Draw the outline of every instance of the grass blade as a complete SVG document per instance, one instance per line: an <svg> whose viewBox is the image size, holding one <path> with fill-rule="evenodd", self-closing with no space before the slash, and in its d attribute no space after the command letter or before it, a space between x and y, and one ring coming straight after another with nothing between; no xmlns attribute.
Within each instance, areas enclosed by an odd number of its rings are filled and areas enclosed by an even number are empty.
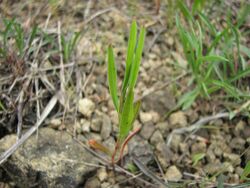
<svg viewBox="0 0 250 188"><path fill-rule="evenodd" d="M142 28L140 32L139 39L137 47L134 61L131 67L130 76L130 80L129 84L130 88L134 88L134 87L136 83L137 78L142 55L144 45L144 41L146 32L145 28Z"/></svg>
<svg viewBox="0 0 250 188"><path fill-rule="evenodd" d="M116 110L117 112L119 108L118 106L118 102L117 85L117 75L114 56L113 50L111 46L109 46L108 49L108 81L110 93Z"/></svg>
<svg viewBox="0 0 250 188"><path fill-rule="evenodd" d="M131 130L132 124L131 124L133 117L133 106L134 94L133 89L129 89L129 91L127 97L126 97L122 113L121 115L121 119L119 127L120 128L119 133L119 139L120 143L124 141L124 140L127 136L128 135L130 130Z"/></svg>
<svg viewBox="0 0 250 188"><path fill-rule="evenodd" d="M128 83L130 75L129 76L132 62L133 64L135 50L137 37L137 26L135 21L133 21L132 25L131 25L129 38L128 47L126 63L126 67L124 80L122 88L122 92L125 96L125 92L128 86Z"/></svg>

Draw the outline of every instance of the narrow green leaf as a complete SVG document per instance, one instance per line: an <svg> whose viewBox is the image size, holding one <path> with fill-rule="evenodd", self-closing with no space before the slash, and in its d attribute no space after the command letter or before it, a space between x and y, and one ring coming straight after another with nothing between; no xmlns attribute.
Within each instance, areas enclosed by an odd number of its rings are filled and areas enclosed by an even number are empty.
<svg viewBox="0 0 250 188"><path fill-rule="evenodd" d="M119 133L119 138L120 144L126 138L130 131L132 126L131 124L133 117L133 106L134 94L133 89L130 88L128 92L128 94L125 100L122 113L121 115L121 119L119 127L120 128Z"/></svg>
<svg viewBox="0 0 250 188"><path fill-rule="evenodd" d="M111 46L109 46L108 49L108 79L109 89L114 105L117 112L118 112L119 107L118 102L117 85L117 73L115 63L114 55L113 50Z"/></svg>
<svg viewBox="0 0 250 188"><path fill-rule="evenodd" d="M248 161L244 169L242 174L241 175L240 179L243 180L250 180L250 178L247 178L247 177L250 173L250 161Z"/></svg>
<svg viewBox="0 0 250 188"><path fill-rule="evenodd" d="M132 126L138 115L140 109L141 103L141 101L137 101L134 105L133 114L133 120L132 118L131 126Z"/></svg>
<svg viewBox="0 0 250 188"><path fill-rule="evenodd" d="M182 106L182 109L185 110L187 109L192 105L199 93L199 89L197 88L195 88L195 89L183 95L178 102L177 106Z"/></svg>
<svg viewBox="0 0 250 188"><path fill-rule="evenodd" d="M139 39L137 47L134 61L131 67L130 75L129 86L130 88L134 88L136 83L137 78L142 55L144 45L144 41L146 32L145 28L142 28L139 35Z"/></svg>
<svg viewBox="0 0 250 188"><path fill-rule="evenodd" d="M199 14L198 14L200 19L208 28L210 32L213 36L215 36L217 32L215 27L214 26L210 21L208 17L203 14L204 13L199 12Z"/></svg>
<svg viewBox="0 0 250 188"><path fill-rule="evenodd" d="M133 64L135 50L137 37L137 26L135 21L133 21L132 25L131 25L129 38L127 54L126 63L125 75L122 87L122 93L125 94L125 92L128 86L129 77L131 66L132 62Z"/></svg>
<svg viewBox="0 0 250 188"><path fill-rule="evenodd" d="M198 162L204 158L205 157L205 153L198 153L192 156L193 165L191 166L196 166Z"/></svg>
<svg viewBox="0 0 250 188"><path fill-rule="evenodd" d="M178 6L182 13L185 18L189 21L193 21L193 17L187 6L184 4L182 0L178 0Z"/></svg>
<svg viewBox="0 0 250 188"><path fill-rule="evenodd" d="M229 61L227 59L221 56L215 55L210 55L206 56L203 56L198 59L199 63L201 61L207 61L211 62L218 61Z"/></svg>

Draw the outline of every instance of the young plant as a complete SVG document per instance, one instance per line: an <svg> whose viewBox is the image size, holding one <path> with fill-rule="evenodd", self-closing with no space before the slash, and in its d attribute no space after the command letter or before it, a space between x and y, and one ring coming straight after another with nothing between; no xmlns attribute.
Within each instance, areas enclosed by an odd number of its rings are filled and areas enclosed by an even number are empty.
<svg viewBox="0 0 250 188"><path fill-rule="evenodd" d="M137 129L130 133L133 127L133 124L138 114L140 107L141 101L134 102L134 90L136 83L138 75L143 49L146 30L141 27L138 40L137 42L137 25L135 21L134 21L131 26L127 52L126 63L125 75L123 81L121 90L119 95L117 84L117 74L115 60L112 46L108 46L108 81L110 94L116 111L117 111L119 120L119 133L117 137L116 146L112 152L104 146L92 140L89 142L90 146L103 152L110 155L112 164L118 161L122 158L124 149L128 142L140 129ZM116 158L118 154L118 159Z"/></svg>
<svg viewBox="0 0 250 188"><path fill-rule="evenodd" d="M179 101L178 105L183 107L183 109L189 108L198 96L209 98L211 94L217 91L222 90L226 93L228 98L234 99L238 101L247 99L250 97L239 86L240 81L250 73L250 67L247 65L242 52L244 46L239 44L240 39L238 27L233 25L229 18L226 27L221 31L217 30L214 24L211 23L208 17L196 9L197 17L194 17L187 7L182 1L179 1L179 7L186 20L186 27L184 27L179 16L176 17L176 23L185 56L192 74L192 78L190 83L194 83L195 88L181 97Z"/></svg>

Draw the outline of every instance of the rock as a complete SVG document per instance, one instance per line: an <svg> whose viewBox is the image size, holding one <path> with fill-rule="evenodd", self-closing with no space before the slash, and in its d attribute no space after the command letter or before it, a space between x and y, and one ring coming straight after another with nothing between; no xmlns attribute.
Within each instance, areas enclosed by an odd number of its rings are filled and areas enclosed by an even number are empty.
<svg viewBox="0 0 250 188"><path fill-rule="evenodd" d="M85 99L80 99L78 105L78 111L84 115L84 116L89 117L91 116L95 109L95 103L91 100L87 98L83 98Z"/></svg>
<svg viewBox="0 0 250 188"><path fill-rule="evenodd" d="M166 135L169 131L169 125L167 121L163 121L165 122L160 122L156 124L156 128L160 130L163 135Z"/></svg>
<svg viewBox="0 0 250 188"><path fill-rule="evenodd" d="M228 162L230 162L235 165L239 165L241 163L241 159L240 155L232 153L224 153L223 155L226 160L228 160Z"/></svg>
<svg viewBox="0 0 250 188"><path fill-rule="evenodd" d="M146 124L142 125L142 130L141 128L140 134L143 138L147 140L148 139L149 139L155 130L155 127L152 122L148 122L150 123L144 123Z"/></svg>
<svg viewBox="0 0 250 188"><path fill-rule="evenodd" d="M95 118L94 117L90 125L91 130L95 132L98 132L98 134L101 130L102 126L102 120L99 116Z"/></svg>
<svg viewBox="0 0 250 188"><path fill-rule="evenodd" d="M159 143L164 143L164 140L162 135L160 131L158 130L156 130L153 134L150 139L150 143L154 145L157 145Z"/></svg>
<svg viewBox="0 0 250 188"><path fill-rule="evenodd" d="M50 127L53 128L58 128L62 123L61 119L55 118L57 119L52 119L50 122Z"/></svg>
<svg viewBox="0 0 250 188"><path fill-rule="evenodd" d="M101 132L101 136L103 139L107 139L110 135L112 131L112 126L110 118L106 114L102 114L102 125Z"/></svg>
<svg viewBox="0 0 250 188"><path fill-rule="evenodd" d="M160 163L163 168L167 168L169 165L171 161L175 161L175 157L174 154L168 146L164 143L158 143L156 147L157 154L158 153L160 153L156 156L158 156L158 159Z"/></svg>
<svg viewBox="0 0 250 188"><path fill-rule="evenodd" d="M176 182L180 180L181 180L182 176L181 172L179 170L176 166L172 165L174 166L170 166L167 170L165 174L165 178L169 181L176 181Z"/></svg>
<svg viewBox="0 0 250 188"><path fill-rule="evenodd" d="M151 121L152 121L153 117L151 113L149 112L142 112L142 110L139 114L140 120L143 124L147 123Z"/></svg>
<svg viewBox="0 0 250 188"><path fill-rule="evenodd" d="M240 121L236 124L234 134L235 132L236 136L240 136L241 133L243 133L246 127L246 123L245 122L241 120L242 121Z"/></svg>
<svg viewBox="0 0 250 188"><path fill-rule="evenodd" d="M159 91L158 91L151 95L146 96L143 100L142 107L145 111L149 109L154 111L161 115L159 116L164 116L168 110L170 110L175 107L176 103L175 98L169 91L168 89L164 89Z"/></svg>
<svg viewBox="0 0 250 188"><path fill-rule="evenodd" d="M245 145L246 141L243 139L239 137L236 137L232 139L229 145L230 145L231 148L234 149L242 151L245 149Z"/></svg>
<svg viewBox="0 0 250 188"><path fill-rule="evenodd" d="M152 161L153 159L153 152L151 148L149 143L140 137L140 136L137 135L132 138L134 140L130 142L129 141L128 150L129 148L129 153L132 154L145 165L147 165L149 161Z"/></svg>
<svg viewBox="0 0 250 188"><path fill-rule="evenodd" d="M215 163L210 163L205 166L203 167L205 168L203 168L206 173L212 175L213 175L219 172L221 173L226 172L232 173L234 170L234 169L231 163L227 162L222 163L218 162L213 162Z"/></svg>
<svg viewBox="0 0 250 188"><path fill-rule="evenodd" d="M172 113L169 118L169 122L171 126L171 128L176 129L174 128L186 127L187 125L187 118L183 112L181 111L177 111L179 112Z"/></svg>
<svg viewBox="0 0 250 188"><path fill-rule="evenodd" d="M84 186L82 187L91 188L100 188L101 186L101 184L97 177L93 177L93 178L88 179Z"/></svg>
<svg viewBox="0 0 250 188"><path fill-rule="evenodd" d="M100 168L97 172L97 176L100 181L102 182L107 179L108 175L106 171L106 169L102 168Z"/></svg>
<svg viewBox="0 0 250 188"><path fill-rule="evenodd" d="M114 110L113 109L110 113L110 118L113 124L115 124L117 127L119 123L118 113Z"/></svg>
<svg viewBox="0 0 250 188"><path fill-rule="evenodd" d="M16 184L19 187L33 187L38 181L40 187L71 188L75 187L87 178L96 168L88 166L82 164L83 161L93 164L97 164L92 155L89 153L82 147L75 143L70 135L64 132L58 132L49 128L39 129L39 136L37 141L36 135L31 136L3 165L3 169L5 169ZM0 140L0 152L2 152L9 148L12 144L16 142L16 135L9 135Z"/></svg>
<svg viewBox="0 0 250 188"><path fill-rule="evenodd" d="M182 141L182 136L178 134L174 134L172 137L172 142L171 140L170 146L173 150L177 152L179 148L179 146Z"/></svg>
<svg viewBox="0 0 250 188"><path fill-rule="evenodd" d="M196 142L198 143L194 143L191 147L191 150L192 154L203 153L207 152L206 151L206 143L202 142Z"/></svg>
<svg viewBox="0 0 250 188"><path fill-rule="evenodd" d="M80 121L82 132L87 133L91 132L90 131L90 128L91 124L88 120L84 119L81 119Z"/></svg>

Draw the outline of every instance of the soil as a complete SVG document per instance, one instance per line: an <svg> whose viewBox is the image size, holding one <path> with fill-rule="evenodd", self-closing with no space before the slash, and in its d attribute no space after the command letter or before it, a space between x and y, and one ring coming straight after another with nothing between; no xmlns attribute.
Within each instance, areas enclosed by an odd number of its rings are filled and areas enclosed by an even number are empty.
<svg viewBox="0 0 250 188"><path fill-rule="evenodd" d="M179 97L187 91L190 77L187 73L187 65L178 36L176 29L171 23L176 17L168 14L167 2L162 2L159 13L156 13L157 5L153 0L141 1L116 1L108 0L96 1L63 0L57 1L28 1L13 0L9 1L1 1L0 8L1 27L3 18L9 19L14 18L28 31L36 25L44 29L46 20L50 17L46 31L57 37L59 22L62 35L71 36L73 32L81 32L81 37L69 63L74 63L74 67L65 68L65 78L69 80L67 87L54 108L41 126L53 129L58 133L73 135L76 141L71 141L77 145L81 144L88 145L88 140L95 139L110 148L115 148L116 134L118 130L118 118L108 91L107 78L106 49L111 43L115 51L118 73L118 86L121 86L124 73L126 52L130 24L134 18L139 25L146 25L147 31L144 52L136 89L136 98L142 98L142 106L138 117L134 124L134 128L141 128L140 132L129 141L124 153L124 157L115 168L107 161L108 157L97 151L82 149L81 154L87 153L88 157L78 158L91 166L91 173L85 176L78 166L67 170L79 172L82 179L74 179L74 187L125 187L156 187L168 185L172 187L216 187L219 179L223 179L225 186L241 184L240 176L246 164L250 159L250 120L245 116L239 115L231 120L226 117L213 120L208 122L197 130L171 134L174 130L188 127L206 116L211 116L227 109L228 105L220 101L219 97L215 97L210 100L198 99L190 109L184 111L179 108L175 108ZM32 81L25 94L25 102L23 108L23 133L36 124L38 111L36 101L39 101L40 114L59 88L61 83L60 68L53 71L53 66L60 66L59 56L54 56L54 61L42 60L50 47L46 46L41 49L44 54L39 58L40 64L38 70L47 68L51 70L39 75L39 94L35 94L35 85ZM22 67L23 73L16 72L12 69L8 69L1 59L0 66L0 78L7 79L0 86L2 91L0 98L5 104L9 103L7 112L0 114L0 139L6 139L6 135L16 135L16 129L18 121L18 104L15 100L26 81L16 83L11 93L7 92L13 81L6 76L15 74L14 78L22 78L28 74L30 63ZM18 174L10 176L6 171L4 165L12 163L14 158L26 151L24 147L8 159L0 168L0 187L20 187L27 182L27 170L24 178L17 179ZM210 15L213 19L217 16L223 19L224 13L219 8ZM221 9L232 6L236 14L238 9L233 1L228 4L222 5ZM32 166L32 171L40 171L30 163L28 156L25 162L28 166ZM62 183L57 185L45 184L49 187L70 187ZM92 157L99 162L92 166L91 151L95 153ZM203 156L194 165L194 156ZM34 187L43 187L32 178ZM75 156L66 155L69 160L78 160ZM176 68L175 62L179 63L182 68ZM40 156L32 156L35 162ZM48 83L54 85L54 90L50 87ZM40 128L40 134L44 132L44 128ZM44 138L40 135L38 141ZM9 142L13 144L13 137ZM0 152L4 149L0 146ZM249 42L249 38L244 39Z"/></svg>

